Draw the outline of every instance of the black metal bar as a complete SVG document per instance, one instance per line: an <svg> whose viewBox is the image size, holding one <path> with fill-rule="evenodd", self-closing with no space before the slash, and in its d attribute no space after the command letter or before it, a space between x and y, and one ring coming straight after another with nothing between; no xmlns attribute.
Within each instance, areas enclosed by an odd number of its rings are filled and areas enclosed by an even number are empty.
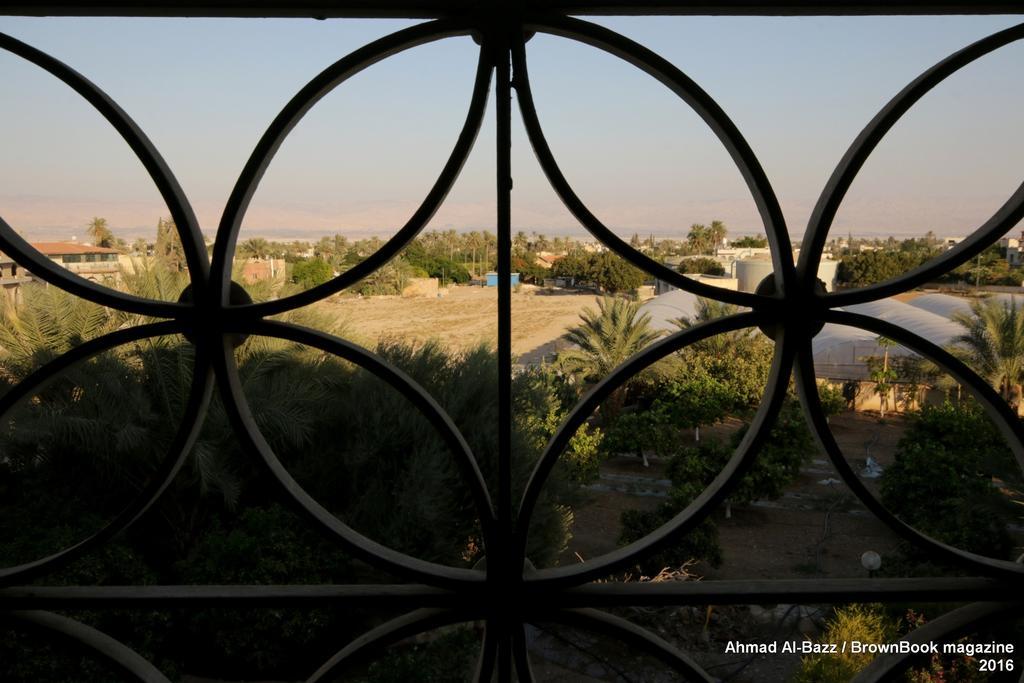
<svg viewBox="0 0 1024 683"><path fill-rule="evenodd" d="M696 294L742 306L755 306L759 300L756 295L712 286L686 277L632 248L599 220L586 206L574 191L569 182L562 173L547 142L540 124L529 82L527 62L524 49L518 48L514 53L517 80L516 85L519 106L525 128L537 159L550 184L571 214L597 239L634 265L676 287ZM542 29L545 24L538 24Z"/></svg>
<svg viewBox="0 0 1024 683"><path fill-rule="evenodd" d="M297 294L272 301L236 307L229 312L233 315L251 317L273 315L315 302L358 282L390 260L416 236L431 219L450 191L471 151L483 122L493 68L490 54L481 48L470 105L464 125L446 164L429 192L415 212L401 229L376 252L330 281ZM295 99L296 104L286 107L278 119L294 118L294 107L307 105L301 92ZM282 138L287 133L283 128L272 124L268 137L272 132ZM341 84L340 76L331 81L331 88ZM324 73L339 70L340 62ZM322 74L314 82L329 79Z"/></svg>
<svg viewBox="0 0 1024 683"><path fill-rule="evenodd" d="M256 455L304 517L355 556L417 584L280 586L14 586L0 589L0 610L47 607L54 609L362 606L418 608L346 644L309 679L318 681L402 639L449 623L486 621L476 679L510 681L514 666L521 680L532 681L523 625L529 620L561 622L600 631L635 645L696 680L710 680L687 656L647 631L594 607L858 601L1004 601L968 606L917 630L909 639L948 638L1017 609L1024 565L975 555L926 537L891 514L858 479L830 433L817 394L811 350L812 335L826 322L855 326L890 338L939 364L977 397L1001 430L1024 471L1024 427L989 384L945 350L891 323L831 308L899 293L966 261L1024 216L1024 184L988 221L950 253L896 279L849 292L823 296L816 289L816 269L831 220L853 178L882 137L916 101L955 70L1024 35L1024 24L995 34L945 59L905 88L870 122L838 165L812 216L799 265L793 265L788 235L776 197L753 152L715 100L660 56L607 29L564 16L575 11L617 14L855 14L1024 12L1019 3L829 3L649 2L640 4L512 1L492 5L468 0L429 2L190 3L171 5L124 3L3 4L0 15L36 6L53 13L172 15L225 12L229 16L317 12L325 16L420 16L439 19L393 33L344 57L309 81L270 124L240 175L223 213L209 274L194 216L169 170L141 131L104 93L61 62L1 34L0 46L48 70L92 103L134 149L169 204L189 256L192 297L173 304L129 297L77 278L40 256L0 218L0 246L52 284L99 304L172 321L122 330L83 344L31 374L0 399L0 416L71 366L118 345L160 334L186 334L196 348L193 384L181 426L154 478L113 522L89 538L48 558L0 570L0 584L33 579L89 550L136 520L171 483L201 427L215 380L228 415L244 449ZM350 76L387 57L422 44L458 35L472 35L482 43L473 92L463 128L432 189L398 235L363 263L327 284L277 302L238 306L229 302L231 260L244 212L277 148L311 106ZM631 249L588 210L562 174L544 136L528 82L525 35L539 30L604 50L652 76L686 102L714 131L747 181L771 242L775 272L773 295L738 293L693 282ZM531 571L525 553L530 520L549 474L572 435L610 393L651 364L702 339L747 327L758 327L771 334L777 346L765 394L749 430L719 475L684 511L640 541L580 565ZM375 374L406 398L435 428L452 453L476 504L487 558L486 570L441 566L402 554L353 530L312 499L284 467L259 430L244 395L233 350L237 334L263 335L307 345L338 356ZM546 446L513 514L511 358L511 89L515 86L528 137L556 193L587 229L624 258L682 289L753 309L677 332L635 355L594 386L570 412ZM481 126L493 67L496 80L498 284L498 465L495 506L468 442L436 400L398 369L359 346L318 331L264 319L319 300L379 268L423 229L454 183ZM795 361L797 388L806 419L843 479L881 521L910 541L982 576L937 578L592 583L667 545L708 516L752 464L785 397ZM100 652L140 680L166 680L121 643L62 616L7 611L7 616L46 629ZM910 660L892 659L879 662L862 676L874 681L897 673Z"/></svg>
<svg viewBox="0 0 1024 683"><path fill-rule="evenodd" d="M671 63L645 47L619 34L598 25L572 18L542 14L528 17L526 28L574 40L614 55L658 80L687 104L707 125L723 145L740 172L751 194L765 228L775 268L777 292L790 288L795 275L790 240L784 217L773 189L757 157L738 129L717 102L696 83ZM756 305L757 295L712 286L692 280L631 248L591 212L577 196L559 168L545 140L526 76L525 50L516 54L524 76L524 87L520 102L524 123L540 164L555 191L572 214L594 235L617 253L647 272L681 289L739 305Z"/></svg>
<svg viewBox="0 0 1024 683"><path fill-rule="evenodd" d="M1019 585L1012 581L975 577L921 577L907 578L818 579L811 581L799 579L763 579L676 581L633 583L593 583L565 590L552 599L566 607L599 607L728 604L826 603L838 601L861 602L889 601L894 602L952 602L968 600L1006 600Z"/></svg>
<svg viewBox="0 0 1024 683"><path fill-rule="evenodd" d="M435 18L477 12L486 4L480 0L305 0L293 3L286 0L222 0L215 2L196 0L149 3L138 0L96 2L69 0L55 3L23 1L0 3L0 15L55 16L235 17L332 18ZM756 2L751 0L644 0L636 2L589 0L521 0L517 5L531 9L543 9L565 14L638 16L647 15L708 15L785 16L950 14L954 15L1021 14L1024 10L1016 0L981 0L974 2L959 0L896 0L833 0L822 2L785 0Z"/></svg>
<svg viewBox="0 0 1024 683"><path fill-rule="evenodd" d="M329 659L312 675L308 678L306 683L316 683L323 681L337 680L336 675L346 668L365 661L388 646L411 636L443 626L466 621L466 615L447 610L437 609L422 609L401 616L385 623L351 642Z"/></svg>
<svg viewBox="0 0 1024 683"><path fill-rule="evenodd" d="M590 583L564 589L525 585L519 599L523 614L552 608L673 606L719 604L829 603L838 599L854 602L899 601L914 602L1012 601L1017 581L980 577L920 577L912 578L801 579L765 579ZM138 586L21 586L0 589L0 609L165 608L173 605L191 609L205 607L236 608L293 606L312 609L330 605L465 609L481 608L487 592L482 587L448 590L421 584L374 584L330 585L160 585Z"/></svg>
<svg viewBox="0 0 1024 683"><path fill-rule="evenodd" d="M408 49L448 37L467 34L470 27L464 22L438 21L411 27L383 37L351 53L325 69L299 91L272 122L258 143L237 180L223 212L213 250L211 278L216 285L212 288L211 311L215 311L228 304L231 266L242 220L261 179L283 141L308 111L321 99L346 80L375 63ZM429 220L449 189L469 152L483 113L480 103L481 77L478 71L475 97L477 106L471 106L469 117L451 158L426 199L414 217L386 247L340 278L303 295L298 295L289 300L289 305L297 306L306 304L339 290L383 265ZM271 303L260 314L276 313L287 309Z"/></svg>
<svg viewBox="0 0 1024 683"><path fill-rule="evenodd" d="M157 187L173 218L182 243L191 278L197 290L204 289L209 268L204 242L193 210L177 180L151 141L121 107L100 88L66 64L8 35L0 33L0 49L10 52L43 69L70 87L91 105L108 121L137 157ZM154 317L177 317L191 310L179 303L148 300L123 293L86 280L58 265L32 248L10 225L0 218L0 248L43 280L85 299L117 309Z"/></svg>
<svg viewBox="0 0 1024 683"><path fill-rule="evenodd" d="M496 665L498 640L493 629L489 621L485 628L482 645L473 677L473 683L491 683L493 679L494 671Z"/></svg>
<svg viewBox="0 0 1024 683"><path fill-rule="evenodd" d="M715 680L690 657L674 646L647 630L619 617L594 609L571 609L551 612L547 617L538 617L535 621L551 621L557 623L564 623L572 626L605 634L622 643L633 646L657 658L684 675L687 681L700 681L706 683L715 683Z"/></svg>
<svg viewBox="0 0 1024 683"><path fill-rule="evenodd" d="M31 611L0 613L0 620L7 620L19 626L41 631L47 635L54 635L112 664L121 672L145 683L171 683L168 679L150 663L129 647L105 634L85 624L61 615L35 610Z"/></svg>
<svg viewBox="0 0 1024 683"><path fill-rule="evenodd" d="M861 132L840 161L822 192L809 220L799 260L798 269L806 287L815 281L821 255L831 224L846 193L863 165L882 139L910 108L932 89L958 70L997 49L1024 38L1024 24L1019 24L982 39L958 51L924 72L888 102ZM830 306L841 306L886 297L924 283L936 275L950 270L967 261L1024 218L1024 182L1012 197L982 226L942 257L929 262L890 282L879 283L855 290L836 293L828 297Z"/></svg>
<svg viewBox="0 0 1024 683"><path fill-rule="evenodd" d="M388 363L379 356L352 343L321 331L281 322L264 320L234 327L229 324L225 329L230 332L252 334L282 339L309 346L340 357L367 370L387 383L416 407L438 432L454 456L475 501L481 526L482 539L485 547L496 543L496 520L490 495L482 473L469 445L457 426L431 395L404 372Z"/></svg>
<svg viewBox="0 0 1024 683"><path fill-rule="evenodd" d="M499 562L488 562L488 575L497 577L503 570L511 571L509 551L512 541L512 403L511 390L512 374L511 329L511 205L512 179L511 154L511 88L510 37L506 32L509 28L499 25L487 39L486 45L493 56L495 69L496 138L496 225L498 258L497 269L497 319L498 422L497 427L498 451L497 516L501 541ZM521 568L516 568L513 575L521 575ZM499 659L504 648L499 647Z"/></svg>
<svg viewBox="0 0 1024 683"><path fill-rule="evenodd" d="M212 359L218 385L229 418L245 449L257 454L268 471L278 482L290 503L308 520L351 553L377 567L415 581L444 586L466 586L483 581L485 573L469 569L445 566L415 558L390 548L355 531L312 498L292 476L280 461L261 433L249 407L235 361L230 335L223 337L221 352ZM300 328L291 328L290 335L301 344L305 340L320 348L327 347L333 352L355 352L356 347L323 333L305 332ZM258 334L260 329L279 330L278 336L283 336L292 326L265 321L252 328ZM398 381L396 385L404 387L413 395L417 393L410 383ZM358 356L364 364L373 363L369 353L363 352ZM376 371L385 372L387 365L371 365Z"/></svg>
<svg viewBox="0 0 1024 683"><path fill-rule="evenodd" d="M1018 603L977 603L961 607L934 619L904 636L899 640L917 644L950 642L957 638L968 635L980 626L1004 618L1014 619L1020 617L1022 605ZM851 683L865 683L884 680L898 680L898 675L921 659L921 655L908 653L904 654L890 654L877 657L853 679ZM1020 661L1019 651L1013 659ZM930 655L923 655L926 660Z"/></svg>
<svg viewBox="0 0 1024 683"><path fill-rule="evenodd" d="M512 642L512 651L516 675L519 683L533 683L536 679L533 670L526 640L525 624L519 623L514 626Z"/></svg>
<svg viewBox="0 0 1024 683"><path fill-rule="evenodd" d="M28 581L66 565L100 544L108 541L139 518L157 501L179 472L199 434L213 391L213 380L209 360L201 350L197 350L193 365L192 381L179 425L165 455L142 490L104 527L75 544L45 557L15 566L0 568L0 585L11 585L17 581ZM0 398L0 416L4 416L15 404L58 376L60 372L118 345L178 331L176 323L164 322L120 330L82 344L40 368Z"/></svg>

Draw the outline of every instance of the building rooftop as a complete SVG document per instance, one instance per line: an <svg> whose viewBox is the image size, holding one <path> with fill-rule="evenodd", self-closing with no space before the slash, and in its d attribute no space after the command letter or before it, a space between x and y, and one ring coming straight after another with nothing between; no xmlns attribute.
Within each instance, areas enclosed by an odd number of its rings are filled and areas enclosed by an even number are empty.
<svg viewBox="0 0 1024 683"><path fill-rule="evenodd" d="M74 242L32 242L30 246L47 256L59 255L78 254L112 253L115 254L121 253L116 249L108 248Z"/></svg>

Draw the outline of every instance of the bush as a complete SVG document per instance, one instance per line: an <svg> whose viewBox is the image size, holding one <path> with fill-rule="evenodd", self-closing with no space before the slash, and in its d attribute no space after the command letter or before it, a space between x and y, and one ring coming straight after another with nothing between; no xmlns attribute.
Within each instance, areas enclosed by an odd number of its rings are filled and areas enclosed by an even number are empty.
<svg viewBox="0 0 1024 683"><path fill-rule="evenodd" d="M678 272L685 274L704 274L718 276L725 275L725 270L722 264L713 258L707 257L691 257L683 260L678 268Z"/></svg>
<svg viewBox="0 0 1024 683"><path fill-rule="evenodd" d="M461 683L471 679L480 647L479 637L468 627L459 627L434 639L423 641L419 639L414 644L403 646L393 646L387 653L367 667L364 673L355 675L354 683L406 683L413 681L424 683Z"/></svg>
<svg viewBox="0 0 1024 683"><path fill-rule="evenodd" d="M332 267L325 261L319 258L313 258L308 260L297 261L292 267L292 281L305 289L311 288L329 281L333 275Z"/></svg>
<svg viewBox="0 0 1024 683"><path fill-rule="evenodd" d="M335 609L264 609L206 609L184 612L177 636L186 644L181 654L188 672L201 675L236 678L290 677L295 671L294 661L324 659L342 637L353 637L366 628L366 622L354 619L350 611ZM185 584L325 584L350 581L353 573L350 560L300 519L277 504L262 508L248 508L233 518L217 519L200 538L187 558L176 565L177 580Z"/></svg>
<svg viewBox="0 0 1024 683"><path fill-rule="evenodd" d="M826 644L839 644L856 640L867 643L889 643L897 637L897 624L887 617L879 604L852 604L836 609L818 642ZM802 658L801 668L794 678L792 683L847 683L873 660L875 655L868 653L853 654L847 647L843 652L817 654Z"/></svg>
<svg viewBox="0 0 1024 683"><path fill-rule="evenodd" d="M881 481L881 501L902 520L933 538L968 551L999 558L1009 558L1013 545L1005 525L1011 503L991 485L992 476L1002 476L1012 481L1020 479L1013 471L1014 460L1005 441L983 413L967 404L957 405L947 403L942 406L925 406L913 419L909 428L897 444L894 462L884 471Z"/></svg>
<svg viewBox="0 0 1024 683"><path fill-rule="evenodd" d="M798 405L792 400L787 400L753 464L730 495L730 502L744 503L756 500L778 498L789 483L798 475L800 467L813 452L813 442ZM622 514L623 531L619 542L627 543L646 535L680 512L704 490L725 466L743 437L744 429L735 434L729 447L713 440L706 440L697 447L679 449L669 462L667 473L672 482L668 500L652 512L627 511ZM700 526L669 549L645 561L641 567L646 571L657 571L666 566L678 566L685 560L698 559L707 561L714 566L721 562L721 550L717 542L717 528L709 517ZM658 428L664 443L679 445L674 433ZM619 436L616 431L607 437L614 443Z"/></svg>
<svg viewBox="0 0 1024 683"><path fill-rule="evenodd" d="M718 540L718 531L714 521L709 518L703 521L694 529L655 554L644 558L637 564L643 575L654 576L665 568L677 568L694 559L699 559L707 562L714 567L720 566L722 559L722 552ZM663 503L654 511L627 510L622 513L621 522L622 528L619 541L623 545L636 541L650 533L670 520L684 508L700 492L691 490L676 500L683 490L674 488L671 495L673 500Z"/></svg>
<svg viewBox="0 0 1024 683"><path fill-rule="evenodd" d="M930 255L886 250L875 250L844 256L838 265L836 279L839 284L846 286L864 286L897 277L918 266L928 259Z"/></svg>
<svg viewBox="0 0 1024 683"><path fill-rule="evenodd" d="M645 277L644 272L616 254L609 252L591 254L585 253L570 254L556 262L550 273L556 277L568 277L580 282L591 283L608 293L628 292L634 290L643 284Z"/></svg>
<svg viewBox="0 0 1024 683"><path fill-rule="evenodd" d="M844 396L841 388L826 382L822 382L818 384L818 395L823 411L827 417L839 414L846 410L848 402Z"/></svg>
<svg viewBox="0 0 1024 683"><path fill-rule="evenodd" d="M925 623L924 617L910 609L903 618L891 618L881 604L852 604L836 608L818 642L839 645L856 640L865 643L887 643L895 641ZM793 679L793 683L847 683L871 663L875 655L868 653L853 654L847 647L845 651L817 654L802 658L801 668ZM910 683L972 683L989 680L988 675L979 671L973 659L965 656L951 656L933 655L925 666L912 668L900 679ZM1001 639L993 634L993 639Z"/></svg>

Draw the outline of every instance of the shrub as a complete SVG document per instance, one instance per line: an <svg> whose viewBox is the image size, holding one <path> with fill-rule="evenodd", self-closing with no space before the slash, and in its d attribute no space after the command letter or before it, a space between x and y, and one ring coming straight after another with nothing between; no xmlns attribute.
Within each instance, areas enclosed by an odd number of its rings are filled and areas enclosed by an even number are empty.
<svg viewBox="0 0 1024 683"><path fill-rule="evenodd" d="M335 646L340 636L354 636L367 626L342 610L312 609L203 609L184 613L177 634L184 646L181 654L188 671L196 674L223 677L287 677L294 672L294 661L321 658ZM233 518L217 519L200 538L186 559L174 566L178 581L185 584L280 584L345 582L351 579L353 571L350 559L300 520L277 504L262 508L248 508Z"/></svg>
<svg viewBox="0 0 1024 683"><path fill-rule="evenodd" d="M753 464L730 495L730 502L744 503L756 500L778 498L789 483L798 475L800 467L813 452L813 442L798 405L793 400L787 400ZM627 511L622 514L623 530L619 542L627 543L646 535L680 512L710 484L732 456L745 432L745 428L735 434L729 447L713 440L706 440L697 447L679 449L669 462L667 473L672 482L668 500L652 512ZM671 548L645 561L641 567L646 571L657 571L666 566L679 566L684 560L701 559L715 566L721 561L721 550L717 542L717 530L712 520L708 518ZM678 439L661 429L664 443L678 443ZM619 438L617 434L609 438Z"/></svg>
<svg viewBox="0 0 1024 683"><path fill-rule="evenodd" d="M332 267L325 260L318 258L313 258L308 260L298 261L292 267L292 281L305 289L311 288L329 281L333 275Z"/></svg>
<svg viewBox="0 0 1024 683"><path fill-rule="evenodd" d="M913 418L909 428L897 444L894 462L884 471L881 481L881 501L901 519L920 531L941 541L972 552L1000 558L1009 557L1013 544L1006 528L1009 501L991 485L992 476L1002 476L1014 481L1013 459L1005 442L994 426L980 410L967 404L956 406L948 403L941 406L926 406Z"/></svg>
<svg viewBox="0 0 1024 683"><path fill-rule="evenodd" d="M897 638L897 624L886 616L881 606L876 604L852 604L836 608L818 642L828 644L839 644L856 640L868 643L887 643ZM847 647L844 652L816 654L802 658L801 668L794 678L792 683L847 683L873 660L875 655L868 653L853 654Z"/></svg>
<svg viewBox="0 0 1024 683"><path fill-rule="evenodd" d="M678 268L678 272L685 274L704 274L718 276L725 275L725 270L722 264L713 258L707 257L691 257L683 260Z"/></svg>

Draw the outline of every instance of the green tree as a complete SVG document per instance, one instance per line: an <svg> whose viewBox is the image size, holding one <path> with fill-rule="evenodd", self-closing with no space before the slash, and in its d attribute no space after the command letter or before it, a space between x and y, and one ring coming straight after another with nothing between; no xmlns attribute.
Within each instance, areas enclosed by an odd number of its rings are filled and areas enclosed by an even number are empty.
<svg viewBox="0 0 1024 683"><path fill-rule="evenodd" d="M744 236L731 242L732 247L741 248L764 248L768 246L768 241L766 237L760 236Z"/></svg>
<svg viewBox="0 0 1024 683"><path fill-rule="evenodd" d="M623 532L620 541L627 543L647 535L685 509L716 477L731 457L745 434L746 427L735 434L728 446L714 440L707 440L696 447L680 447L681 440L672 430L671 422L656 425L661 442L674 445L675 454L670 457L667 474L672 483L668 500L652 512L626 511L622 516ZM777 499L798 475L801 467L814 453L813 439L805 423L801 409L795 400L788 398L750 469L742 478L726 502L726 517L730 516L732 503L748 503L756 500ZM692 533L683 538L680 543L645 561L642 566L645 572L656 572L667 566L676 567L691 559L704 560L717 567L721 560L721 550L717 542L717 526L709 517ZM616 438L610 429L605 440Z"/></svg>
<svg viewBox="0 0 1024 683"><path fill-rule="evenodd" d="M722 264L713 258L705 257L694 257L685 259L681 262L678 268L678 272L686 274L687 273L706 274L720 276L725 274L725 270Z"/></svg>
<svg viewBox="0 0 1024 683"><path fill-rule="evenodd" d="M581 252L576 252L567 254L567 255L555 262L551 270L552 275L556 277L570 278L582 282L592 281L591 261L588 254Z"/></svg>
<svg viewBox="0 0 1024 683"><path fill-rule="evenodd" d="M330 265L324 260L320 258L315 258L311 259L298 261L292 266L292 281L299 285L304 289L311 288L329 281L333 275Z"/></svg>
<svg viewBox="0 0 1024 683"><path fill-rule="evenodd" d="M460 284L468 282L471 278L470 274L463 264L456 261L449 255L448 234L429 233L435 237L424 240L417 239L403 251L402 258L412 267L421 269L430 277L439 278L443 287L453 282Z"/></svg>
<svg viewBox="0 0 1024 683"><path fill-rule="evenodd" d="M702 224L692 224L687 237L687 250L692 254L713 254L715 250L723 241L727 234L727 230L723 222L716 220L709 226Z"/></svg>
<svg viewBox="0 0 1024 683"><path fill-rule="evenodd" d="M843 257L837 269L837 283L844 286L863 286L895 278L921 265L929 256L917 253L880 249L873 251L867 251Z"/></svg>
<svg viewBox="0 0 1024 683"><path fill-rule="evenodd" d="M117 240L109 227L106 218L94 217L88 224L86 230L88 235L92 238L93 244L99 247L108 248L115 248L117 244Z"/></svg>
<svg viewBox="0 0 1024 683"><path fill-rule="evenodd" d="M989 382L1015 408L1020 402L1019 386L1024 376L1024 311L1019 310L1015 299L1003 302L993 298L972 301L970 313L958 312L951 319L964 328L964 332L953 340L954 348L958 355Z"/></svg>
<svg viewBox="0 0 1024 683"><path fill-rule="evenodd" d="M618 255L611 252L604 252L592 255L590 262L591 277L600 289L611 294L633 291L642 285L645 277L643 272Z"/></svg>
<svg viewBox="0 0 1024 683"><path fill-rule="evenodd" d="M154 249L154 255L168 267L179 272L183 272L187 266L184 254L184 249L174 221L170 218L166 219L160 218L157 225L157 234Z"/></svg>
<svg viewBox="0 0 1024 683"><path fill-rule="evenodd" d="M642 285L645 277L642 271L612 252L605 252L592 254L581 251L569 254L555 263L551 272L553 276L573 278L577 283L589 283L611 294L635 290Z"/></svg>
<svg viewBox="0 0 1024 683"><path fill-rule="evenodd" d="M244 258L254 258L261 259L271 256L271 244L265 238L250 238L238 245L237 254Z"/></svg>
<svg viewBox="0 0 1024 683"><path fill-rule="evenodd" d="M644 467L648 466L647 451L651 452L660 457L670 457L677 452L682 438L681 429L693 429L699 442L699 426L712 424L724 418L735 405L735 396L727 385L708 376L665 383L658 389L658 397L648 406L638 405L633 412L622 413L607 425L603 448L611 454L634 453L643 460Z"/></svg>
<svg viewBox="0 0 1024 683"><path fill-rule="evenodd" d="M895 370L890 367L889 356L889 348L896 346L896 342L883 336L878 336L875 341L877 345L883 349L881 363L869 364L871 380L875 383L874 392L879 395L880 405L880 418L884 418L890 395L894 388L893 382L897 376Z"/></svg>
<svg viewBox="0 0 1024 683"><path fill-rule="evenodd" d="M912 419L908 428L897 444L894 462L884 470L881 480L882 502L900 519L933 538L969 551L999 558L1008 558L1013 545L1006 528L1012 504L1010 498L992 485L993 476L1012 487L1021 487L1021 477L1006 443L996 428L980 409L968 403L957 405L948 403L941 406L925 406Z"/></svg>
<svg viewBox="0 0 1024 683"><path fill-rule="evenodd" d="M640 305L622 298L606 296L599 300L597 310L587 307L580 315L581 323L568 330L562 337L576 347L559 355L559 360L571 373L580 377L584 382L593 383L607 376L614 368L661 336L659 332L650 329L650 314L640 312Z"/></svg>

